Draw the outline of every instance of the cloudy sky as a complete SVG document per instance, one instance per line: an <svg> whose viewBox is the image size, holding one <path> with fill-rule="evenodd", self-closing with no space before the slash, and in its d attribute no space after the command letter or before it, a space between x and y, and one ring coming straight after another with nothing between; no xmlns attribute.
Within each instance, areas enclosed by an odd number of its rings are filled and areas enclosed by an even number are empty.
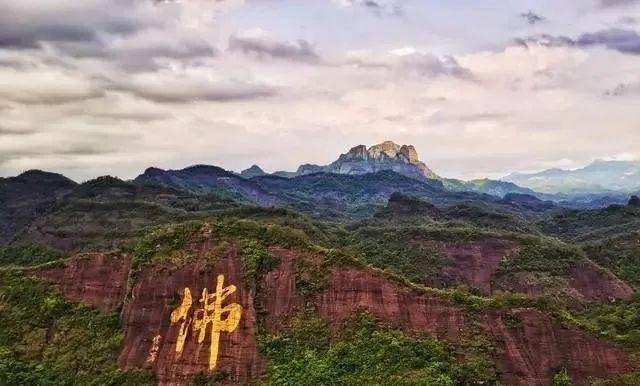
<svg viewBox="0 0 640 386"><path fill-rule="evenodd" d="M416 146L421 158L439 174L456 178L497 177L516 170L529 171L553 167L575 168L598 158L640 159L640 1L636 0L446 0L22 0L0 2L0 176L10 176L32 168L61 172L79 181L107 174L131 179L148 167L179 168L197 163L213 164L237 171L256 163L269 171L295 169L300 163L327 163L356 144L372 145L387 139Z"/></svg>

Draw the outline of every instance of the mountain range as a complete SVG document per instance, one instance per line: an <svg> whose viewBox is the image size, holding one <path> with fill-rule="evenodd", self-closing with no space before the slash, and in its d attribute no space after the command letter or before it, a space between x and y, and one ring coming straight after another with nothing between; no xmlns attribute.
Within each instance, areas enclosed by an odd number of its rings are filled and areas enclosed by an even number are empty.
<svg viewBox="0 0 640 386"><path fill-rule="evenodd" d="M503 180L543 193L578 194L595 193L636 192L640 190L640 161L613 161L598 160L582 168L572 170L550 169L531 174L521 173L513 173L503 178Z"/></svg>
<svg viewBox="0 0 640 386"><path fill-rule="evenodd" d="M640 378L640 296L640 198L626 196L625 203L586 208L570 204L567 197L546 195L504 181L480 180L467 182L441 177L421 162L414 148L386 142L372 147L356 146L327 166L303 166L294 173L267 174L256 165L238 174L212 165L196 165L175 171L150 167L130 182L106 175L79 184L55 172L33 171L0 180L0 385L108 384L113 385L384 385L515 385L636 386ZM209 299L221 290L224 310L215 335Z"/></svg>

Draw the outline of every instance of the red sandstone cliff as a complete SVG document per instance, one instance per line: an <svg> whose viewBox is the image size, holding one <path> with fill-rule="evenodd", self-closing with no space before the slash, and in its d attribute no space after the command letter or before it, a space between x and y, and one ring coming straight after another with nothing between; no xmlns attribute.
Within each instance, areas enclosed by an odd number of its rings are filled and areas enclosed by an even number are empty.
<svg viewBox="0 0 640 386"><path fill-rule="evenodd" d="M264 371L265 361L258 349L256 339L257 311L264 314L263 327L269 332L275 333L283 328L283 321L306 306L296 288L294 263L306 252L276 248L270 250L280 258L281 264L265 276L259 295L246 288L237 248L231 247L215 263L197 262L178 267L165 263L145 268L138 274L129 299L125 301L122 318L125 337L118 364L123 368L146 367L153 368L161 385L178 385L187 383L192 377L208 368L210 333L202 344L198 344L192 335L188 335L182 354L176 353L176 342L180 324L171 324L170 314L180 304L185 288L190 288L196 302L203 288L214 288L216 275L224 273L227 284L235 284L238 290L227 299L243 307L242 320L234 332L221 334L218 370L227 374L229 383L242 384L258 379ZM505 322L503 314L495 311L481 315L481 328L496 341L496 362L501 382L510 385L548 385L553 374L565 367L577 385L586 385L589 377L608 377L629 371L633 366L624 350L608 342L590 336L576 328L563 326L548 315L532 309L511 310L510 324ZM330 271L326 288L314 298L312 305L329 324L337 325L358 310L366 310L381 319L411 333L427 332L440 338L455 341L470 316L464 308L451 304L448 300L413 289L391 280L379 273L365 269L342 267ZM71 259L66 267L42 271L41 275L58 282L62 292L72 300L84 301L106 311L114 310L124 298L129 261L128 257L99 254L88 254ZM468 256L482 256L482 247L468 251L452 249L452 255L460 262ZM212 245L204 244L200 252L204 254ZM472 277L487 278L484 272ZM514 317L520 322L514 325Z"/></svg>
<svg viewBox="0 0 640 386"><path fill-rule="evenodd" d="M64 266L46 267L38 270L38 275L51 280L56 283L63 294L70 300L85 303L105 312L114 311L121 305L125 295L131 260L131 256L111 253L87 253L74 256Z"/></svg>

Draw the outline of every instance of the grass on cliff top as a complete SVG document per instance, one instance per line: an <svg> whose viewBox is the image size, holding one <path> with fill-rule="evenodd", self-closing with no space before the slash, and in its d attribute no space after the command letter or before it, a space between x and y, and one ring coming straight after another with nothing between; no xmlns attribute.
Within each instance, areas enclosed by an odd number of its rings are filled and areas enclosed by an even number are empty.
<svg viewBox="0 0 640 386"><path fill-rule="evenodd" d="M63 253L48 246L30 243L22 243L13 245L0 246L0 266L14 265L21 266L27 266L38 265L51 262L63 258Z"/></svg>
<svg viewBox="0 0 640 386"><path fill-rule="evenodd" d="M262 221L228 218L224 219L214 219L210 222L194 221L154 228L137 242L133 248L134 271L143 266L179 256L179 261L189 261L183 256L189 243L203 239L203 228L209 229L211 237L232 239L240 242L240 246L253 246L252 255L261 256L264 252L256 251L272 246L277 246L311 252L322 260L322 264L308 263L296 266L298 285L310 295L324 288L322 281L326 280L328 271L334 266L348 266L372 270L402 285L406 285L418 291L443 298L473 310L508 308L519 306L533 306L543 310L556 309L549 300L513 294L505 294L489 298L474 295L464 288L446 289L430 288L420 284L412 274L416 269L415 250L411 250L409 241L416 238L429 240L453 241L469 241L498 237L518 240L535 251L534 246L541 245L540 254L530 253L521 265L513 264L508 268L514 270L532 266L536 259L551 259L561 255L558 251L566 253L567 258L554 262L565 268L574 256L570 253L572 249L564 244L549 239L525 235L491 232L470 227L448 229L434 228L401 228L394 230L390 228L366 228L353 233L351 238L335 244L346 244L347 248L325 248L314 243L303 230ZM253 263L262 274L273 268L273 263L265 259L259 262L248 262L250 270ZM429 255L433 261L423 262L424 269L436 272L432 267L437 267L437 253ZM433 252L428 248L417 252L424 254Z"/></svg>
<svg viewBox="0 0 640 386"><path fill-rule="evenodd" d="M357 241L354 249L363 253L351 253L349 249L330 249L316 245L303 230L263 221L228 218L214 220L210 222L196 221L156 228L137 242L134 251L134 266L152 264L176 253L181 254L189 243L203 237L203 227L210 229L211 237L235 240L241 249L241 257L247 271L247 286L257 288L264 275L278 264L267 251L268 246L278 246L297 249L317 257L319 261L301 259L295 266L296 286L308 301L325 287L331 267L346 266L369 270L393 282L429 296L438 297L460 306L473 313L481 313L490 310L506 310L523 307L534 308L551 315L565 324L581 327L598 334L606 328L587 328L585 321L574 316L558 301L548 297L529 297L521 294L505 293L487 297L477 296L470 289L463 287L439 289L419 284L408 273L407 269L414 269L411 264L399 258L407 257L397 251L405 251L410 258L411 250L406 248L407 238L416 236L443 241L468 241L499 237L518 241L521 246L520 252L510 260L506 260L501 268L504 273L521 270L542 270L560 275L582 257L580 250L570 245L549 238L509 233L499 233L473 228L435 229L416 228L392 230L388 228L367 228L355 232L355 238L346 243ZM381 256L391 258L384 260L374 260Z"/></svg>
<svg viewBox="0 0 640 386"><path fill-rule="evenodd" d="M485 229L470 225L445 227L440 225L418 227L373 227L367 226L355 229L341 240L347 252L356 256L361 260L376 267L393 271L406 277L412 281L428 285L439 282L441 270L447 262L443 258L440 243L467 243L485 240L496 239L511 241L519 246L515 254L502 262L500 269L501 273L524 271L535 272L545 272L555 275L563 275L585 256L579 248L548 237Z"/></svg>
<svg viewBox="0 0 640 386"><path fill-rule="evenodd" d="M640 294L637 294L631 301L623 301L613 304L592 305L584 311L575 316L578 323L585 329L599 336L619 343L632 351L640 353Z"/></svg>
<svg viewBox="0 0 640 386"><path fill-rule="evenodd" d="M608 268L618 277L637 287L640 287L640 231L626 233L626 234L607 239L600 242L588 244L584 246L585 251L590 258L602 266Z"/></svg>
<svg viewBox="0 0 640 386"><path fill-rule="evenodd" d="M496 374L490 361L479 360L457 361L453 346L428 336L410 337L397 330L380 325L368 314L361 314L352 320L338 333L332 333L324 322L316 316L307 316L294 320L291 329L282 335L265 337L261 343L262 350L270 360L267 370L268 376L266 383L270 385L430 385L494 384L496 380Z"/></svg>
<svg viewBox="0 0 640 386"><path fill-rule="evenodd" d="M19 270L5 269L0 272L0 385L151 385L155 383L151 375L143 371L124 372L117 367L116 359L124 335L119 326L117 315L105 315L85 306L65 301L55 290L40 280L23 276Z"/></svg>

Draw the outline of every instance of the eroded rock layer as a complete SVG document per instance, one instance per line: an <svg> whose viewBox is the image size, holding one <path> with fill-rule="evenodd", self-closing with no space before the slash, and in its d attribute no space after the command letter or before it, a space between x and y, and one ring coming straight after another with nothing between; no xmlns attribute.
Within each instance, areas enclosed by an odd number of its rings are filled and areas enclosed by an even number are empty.
<svg viewBox="0 0 640 386"><path fill-rule="evenodd" d="M126 334L118 361L121 368L153 368L161 385L187 385L198 373L207 372L210 364L211 331L207 331L204 341L198 344L195 331L189 326L182 351L176 350L181 323L171 323L171 313L181 304L187 287L193 296L194 306L198 306L203 288L213 292L218 274L225 276L225 286L234 284L238 289L226 298L225 303L238 303L242 308L242 317L235 331L220 333L216 371L224 373L229 384L243 384L257 380L264 374L266 360L259 351L257 341L258 325L268 333L277 333L285 328L287 319L311 305L331 326L337 326L356 312L364 310L410 334L427 333L454 343L473 317L464 307L455 305L441 296L409 287L378 272L363 268L337 267L329 271L324 290L305 299L296 287L296 262L301 258L309 258L310 253L274 247L270 252L279 258L280 264L265 276L257 290L248 288L237 246L233 244L213 259L205 259L214 247L211 243L204 243L194 261L179 266L166 262L148 266L131 275L135 280L129 295L125 293L130 261L128 257L102 254L87 254L71 259L64 268L56 268L40 271L41 275L56 281L68 298L88 303L106 311L113 311L123 301L122 323ZM624 350L608 342L591 336L576 328L564 326L548 315L532 309L511 310L507 321L504 313L488 310L479 316L481 329L496 343L496 366L501 383L511 385L548 385L556 372L566 368L576 385L587 385L590 378L606 378L632 370L634 365ZM462 251L451 249L451 253L457 261L472 260L479 250Z"/></svg>

